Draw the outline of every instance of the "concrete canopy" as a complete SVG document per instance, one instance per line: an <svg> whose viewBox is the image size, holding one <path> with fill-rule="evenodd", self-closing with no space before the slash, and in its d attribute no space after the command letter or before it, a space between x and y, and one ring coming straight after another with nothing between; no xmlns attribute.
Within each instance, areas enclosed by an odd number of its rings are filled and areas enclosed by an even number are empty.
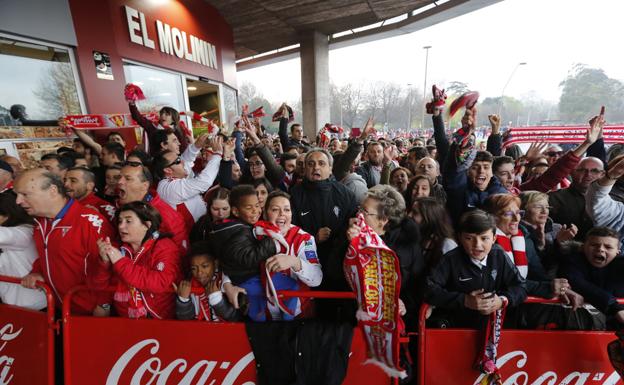
<svg viewBox="0 0 624 385"><path fill-rule="evenodd" d="M332 1L320 0L205 0L217 9L233 28L236 59L238 60L299 44L301 40L301 33L307 31L316 31L330 37L330 46L334 41L345 46L345 41L356 39L361 35L366 35L371 40L388 37L388 31L394 30L394 34L407 33L472 11L502 0L336 0ZM353 31L352 36L334 37L335 34L381 23L366 31ZM385 25L388 20L403 15L407 17L397 23L389 23ZM409 24L420 22L418 26L410 28Z"/></svg>

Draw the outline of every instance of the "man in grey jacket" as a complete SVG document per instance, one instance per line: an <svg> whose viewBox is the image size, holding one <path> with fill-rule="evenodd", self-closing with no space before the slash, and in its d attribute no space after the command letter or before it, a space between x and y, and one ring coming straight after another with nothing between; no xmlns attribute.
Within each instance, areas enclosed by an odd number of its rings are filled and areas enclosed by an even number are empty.
<svg viewBox="0 0 624 385"><path fill-rule="evenodd" d="M586 212L593 221L595 226L600 226L609 227L619 232L620 242L624 241L624 203L614 200L609 194L613 186L624 174L624 155L620 155L609 162L608 170L604 176L590 185L585 196L586 202Z"/></svg>

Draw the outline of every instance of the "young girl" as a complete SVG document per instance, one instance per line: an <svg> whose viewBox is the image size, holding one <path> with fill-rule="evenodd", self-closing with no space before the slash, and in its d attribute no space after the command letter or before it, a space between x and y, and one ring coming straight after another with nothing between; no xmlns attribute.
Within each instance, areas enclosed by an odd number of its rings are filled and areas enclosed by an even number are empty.
<svg viewBox="0 0 624 385"><path fill-rule="evenodd" d="M242 285L246 290L249 297L249 316L255 321L276 320L289 320L309 316L312 310L309 299L296 297L279 299L277 295L277 290L303 290L320 285L322 278L322 271L318 259L315 242L313 237L296 226L291 224L292 216L290 204L290 197L287 193L280 191L274 191L267 197L264 215L266 221L259 221L254 228L254 232L258 238L268 236L274 239L281 246L277 254L267 259L265 263L261 265L259 276Z"/></svg>
<svg viewBox="0 0 624 385"><path fill-rule="evenodd" d="M192 245L188 257L192 279L181 281L178 286L173 285L178 295L176 301L176 318L180 320L187 320L194 319L212 322L221 321L239 321L241 317L234 307L224 298L220 288L224 276L218 269L218 263L214 257L207 252L208 248L207 242L203 241ZM204 292L198 295L191 292L192 288L203 288Z"/></svg>

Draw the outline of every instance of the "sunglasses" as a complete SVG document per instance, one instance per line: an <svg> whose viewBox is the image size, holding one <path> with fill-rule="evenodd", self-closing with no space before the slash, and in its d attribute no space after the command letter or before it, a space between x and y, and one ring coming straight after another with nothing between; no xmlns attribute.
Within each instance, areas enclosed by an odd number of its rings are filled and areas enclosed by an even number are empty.
<svg viewBox="0 0 624 385"><path fill-rule="evenodd" d="M546 156L551 157L559 156L563 155L563 151L553 151L545 153Z"/></svg>
<svg viewBox="0 0 624 385"><path fill-rule="evenodd" d="M121 163L122 168L123 167L127 166L136 167L141 167L144 165L140 162L134 161L125 161Z"/></svg>
<svg viewBox="0 0 624 385"><path fill-rule="evenodd" d="M167 167L169 167L180 164L182 161L181 157L178 156L174 161L166 166Z"/></svg>
<svg viewBox="0 0 624 385"><path fill-rule="evenodd" d="M508 218L512 218L517 216L522 217L524 217L525 213L525 210L519 210L517 211L506 211L501 213L501 215Z"/></svg>

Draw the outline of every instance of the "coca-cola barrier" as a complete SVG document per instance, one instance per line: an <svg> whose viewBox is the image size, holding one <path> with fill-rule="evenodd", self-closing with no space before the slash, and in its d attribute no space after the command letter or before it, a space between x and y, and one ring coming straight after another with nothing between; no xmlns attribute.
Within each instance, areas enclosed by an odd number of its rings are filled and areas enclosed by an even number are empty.
<svg viewBox="0 0 624 385"><path fill-rule="evenodd" d="M74 288L65 297L63 304L63 324L65 385L98 384L115 385L120 384L239 385L252 385L256 383L256 371L254 358L243 323L218 323L166 320L159 321L142 319L132 320L121 318L101 318L70 315L70 305L73 294L84 288ZM350 360L345 384L392 384L390 379L378 366L362 364L366 359L366 349L363 334L356 328L353 338ZM353 293L319 293L318 297L331 298L353 298ZM315 296L314 293L282 292L282 296L302 295Z"/></svg>
<svg viewBox="0 0 624 385"><path fill-rule="evenodd" d="M54 319L54 301L50 288L42 282L37 282L38 287L45 291L48 306L46 312L35 311L5 304L0 304L0 385L24 385L43 384L54 385L55 378L54 355L54 335L59 326ZM0 275L0 282L19 284L21 280L14 278Z"/></svg>
<svg viewBox="0 0 624 385"><path fill-rule="evenodd" d="M616 338L612 332L515 330L503 330L501 341L498 351L497 365L500 369L504 385L614 385L623 383L611 365L607 353L607 344ZM418 381L420 385L442 385L455 384L478 385L483 377L473 366L478 347L483 343L483 337L476 330L456 329L428 329L424 326L428 304L421 306L419 325L419 340ZM531 303L556 303L557 301L529 297L526 302Z"/></svg>

